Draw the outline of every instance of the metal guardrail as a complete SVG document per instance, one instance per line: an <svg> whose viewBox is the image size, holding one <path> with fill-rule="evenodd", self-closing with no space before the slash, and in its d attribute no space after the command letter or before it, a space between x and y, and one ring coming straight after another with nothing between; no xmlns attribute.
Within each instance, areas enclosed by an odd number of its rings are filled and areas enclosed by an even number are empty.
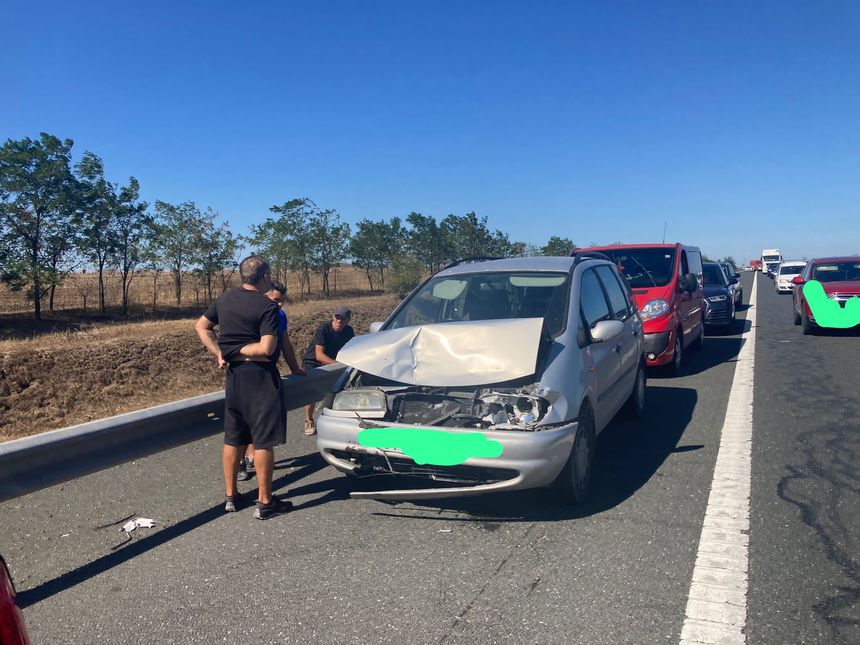
<svg viewBox="0 0 860 645"><path fill-rule="evenodd" d="M223 430L224 395L222 391L185 399L162 405L6 442L0 444L0 502L56 484L213 435ZM345 368L341 363L309 370L307 377L289 376L284 378L283 396L286 409L291 410L321 399L329 392Z"/></svg>

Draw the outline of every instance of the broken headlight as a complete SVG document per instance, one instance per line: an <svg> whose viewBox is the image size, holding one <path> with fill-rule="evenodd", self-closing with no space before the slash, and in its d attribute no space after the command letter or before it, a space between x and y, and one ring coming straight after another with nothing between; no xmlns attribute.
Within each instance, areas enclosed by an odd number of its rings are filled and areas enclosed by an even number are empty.
<svg viewBox="0 0 860 645"><path fill-rule="evenodd" d="M494 426L500 425L529 426L534 425L544 417L549 407L549 403L545 398L521 391L509 392L488 390L481 393L478 398L483 405L486 413L482 418L484 422Z"/></svg>
<svg viewBox="0 0 860 645"><path fill-rule="evenodd" d="M332 407L333 410L345 411L368 412L385 412L387 409L386 394L379 389L364 389L356 388L354 389L341 391L335 395Z"/></svg>

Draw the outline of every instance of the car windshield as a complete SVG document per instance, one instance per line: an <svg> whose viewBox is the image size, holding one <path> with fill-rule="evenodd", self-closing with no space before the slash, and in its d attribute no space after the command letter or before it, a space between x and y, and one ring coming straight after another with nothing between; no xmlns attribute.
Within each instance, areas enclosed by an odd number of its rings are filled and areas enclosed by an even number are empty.
<svg viewBox="0 0 860 645"><path fill-rule="evenodd" d="M831 263L815 264L813 271L812 279L822 282L855 281L860 279L860 262L835 262Z"/></svg>
<svg viewBox="0 0 860 645"><path fill-rule="evenodd" d="M703 281L705 285L725 286L726 283L722 271L718 265L705 263L703 266Z"/></svg>
<svg viewBox="0 0 860 645"><path fill-rule="evenodd" d="M393 329L426 324L458 321L491 320L542 317L550 334L554 337L563 331L565 326L570 277L566 273L534 272L499 272L467 274L432 278L413 294L384 329Z"/></svg>
<svg viewBox="0 0 860 645"><path fill-rule="evenodd" d="M599 251L612 259L618 267L621 275L625 277L632 288L645 288L659 286L664 286L668 284L674 274L675 262L675 248L630 248L628 249L605 250Z"/></svg>
<svg viewBox="0 0 860 645"><path fill-rule="evenodd" d="M779 257L778 255L770 255L766 256L763 256L763 261L768 262L778 262L780 258Z"/></svg>
<svg viewBox="0 0 860 645"><path fill-rule="evenodd" d="M780 267L779 274L782 275L794 275L799 274L804 270L805 265L801 265L787 266L784 265Z"/></svg>

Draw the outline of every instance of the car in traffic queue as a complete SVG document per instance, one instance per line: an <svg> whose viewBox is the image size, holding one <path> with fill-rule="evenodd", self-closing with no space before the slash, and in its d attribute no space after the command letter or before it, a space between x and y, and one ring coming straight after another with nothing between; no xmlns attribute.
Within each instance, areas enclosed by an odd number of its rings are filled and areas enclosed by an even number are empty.
<svg viewBox="0 0 860 645"><path fill-rule="evenodd" d="M628 287L613 263L600 254L578 253L573 257L528 257L457 263L422 282L382 323L373 323L370 334L353 338L338 354L338 361L348 366L317 418L317 445L326 463L351 476L407 475L424 479L425 487L394 490L352 492L353 497L384 499L442 498L553 485L568 503L582 502L589 493L597 436L623 407L637 417L645 407L646 378L642 321ZM475 442L475 450L463 448L466 441ZM435 444L445 448L433 455Z"/></svg>
<svg viewBox="0 0 860 645"><path fill-rule="evenodd" d="M0 645L28 645L29 641L21 610L16 603L16 591L9 571L5 561L0 554Z"/></svg>
<svg viewBox="0 0 860 645"><path fill-rule="evenodd" d="M742 305L743 299L743 288L740 282L740 274L732 264L727 262L720 263L727 278L733 278L736 280L730 282L733 294L733 300L736 308Z"/></svg>
<svg viewBox="0 0 860 645"><path fill-rule="evenodd" d="M808 263L803 260L792 260L783 262L780 266L774 280L775 291L778 293L790 293L794 290L792 281L795 276L800 275Z"/></svg>
<svg viewBox="0 0 860 645"><path fill-rule="evenodd" d="M705 341L705 302L702 281L702 260L699 248L678 243L668 244L638 244L589 247L581 250L603 253L612 259L630 286L642 317L645 331L646 363L649 367L666 366L675 374L681 373L684 353L689 349L702 349Z"/></svg>
<svg viewBox="0 0 860 645"><path fill-rule="evenodd" d="M735 277L729 278L719 263L706 260L703 264L704 290L707 303L706 324L725 327L731 327L736 319L736 309L732 281L737 281Z"/></svg>
<svg viewBox="0 0 860 645"><path fill-rule="evenodd" d="M819 281L827 298L839 304L840 309L844 309L849 299L860 298L860 256L839 256L835 257L817 258L809 261L801 274L792 277L793 292L793 324L802 326L802 334L807 335L814 334L820 327L808 303L804 288L805 284L812 280Z"/></svg>

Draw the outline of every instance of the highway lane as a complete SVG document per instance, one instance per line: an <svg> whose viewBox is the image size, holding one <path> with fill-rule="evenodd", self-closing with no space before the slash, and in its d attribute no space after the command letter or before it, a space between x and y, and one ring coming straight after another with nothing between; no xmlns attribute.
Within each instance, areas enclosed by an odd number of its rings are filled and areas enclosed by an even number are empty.
<svg viewBox="0 0 860 645"><path fill-rule="evenodd" d="M618 420L601 436L594 499L573 511L554 505L543 491L420 504L348 499L351 481L324 467L311 440L301 436L298 415L291 413L289 445L280 450L276 484L300 505L294 514L265 522L253 521L250 509L230 516L220 512L219 439L198 442L0 505L0 548L13 568L34 642L86 642L117 639L171 642L253 639L263 642L353 642L361 640L439 642L560 641L590 643L678 642L734 366L741 340L738 334L709 336L705 352L690 357L684 377L649 380L647 421L641 427ZM814 528L800 546L795 527L806 528L796 505L781 498L777 489L794 452L781 461L754 435L749 642L789 642L776 636L800 632L781 614L808 600L795 592L802 577L773 569L784 564L778 549L768 548L771 534L787 555L799 550L811 569L827 560ZM105 526L133 514L157 519L161 526L137 531L125 546L117 526ZM783 303L758 295L759 334L767 333L766 314ZM759 393L759 353L770 349L756 346L756 433L760 401L774 392ZM838 343L837 355L856 347L854 338L824 339ZM814 488L799 492L828 508ZM815 602L829 598L816 586ZM823 571L808 580L830 580ZM813 458L820 446L810 444Z"/></svg>
<svg viewBox="0 0 860 645"><path fill-rule="evenodd" d="M816 336L803 336L799 327L793 325L791 295L776 295L771 280L761 280L758 296L751 523L750 540L750 592L747 631L751 643L860 643L860 333L830 330Z"/></svg>

